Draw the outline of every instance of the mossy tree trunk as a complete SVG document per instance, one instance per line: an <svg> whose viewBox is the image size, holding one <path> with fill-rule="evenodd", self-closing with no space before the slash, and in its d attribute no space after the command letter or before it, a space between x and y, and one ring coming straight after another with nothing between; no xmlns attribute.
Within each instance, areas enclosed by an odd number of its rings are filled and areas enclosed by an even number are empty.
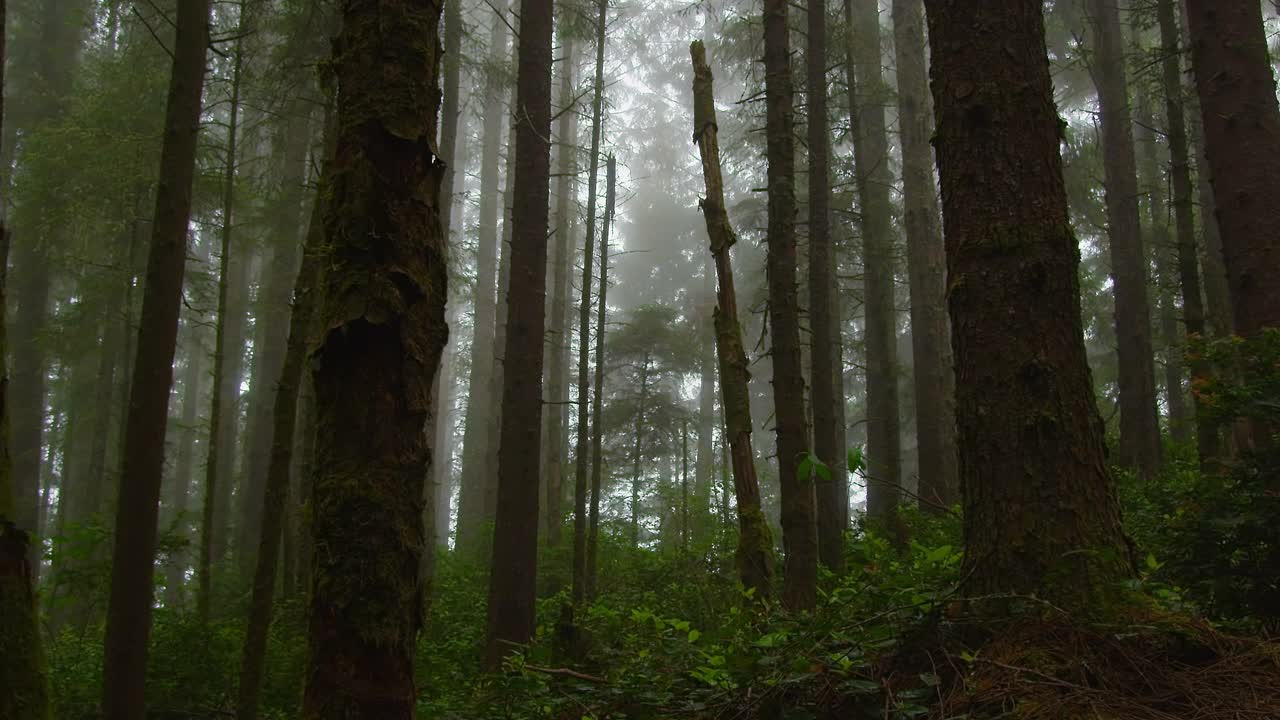
<svg viewBox="0 0 1280 720"><path fill-rule="evenodd" d="M142 720L145 713L144 693L152 607L158 509L179 314L181 304L206 55L209 38L210 0L180 0L177 6L176 33L160 161L160 171L134 367L126 425L104 649L103 714L107 720Z"/></svg>
<svg viewBox="0 0 1280 720"><path fill-rule="evenodd" d="M425 433L432 383L449 334L445 316L448 277L439 192L445 167L436 150L441 54L439 35L442 0L350 0L342 4L342 30L333 47L337 92L335 149L325 180L323 214L326 274L317 321L322 330L311 352L318 424L311 520L313 541L308 657L300 717L306 720L413 719L417 700L412 666L421 619L422 490L431 461Z"/></svg>
<svg viewBox="0 0 1280 720"><path fill-rule="evenodd" d="M730 252L737 239L730 223L725 205L714 100L713 76L701 40L690 45L694 76L694 141L698 145L702 164L706 196L700 203L705 220L717 277L717 304L714 316L721 393L728 443L721 472L727 475L730 455L740 531L736 553L737 569L744 588L755 591L755 597L763 601L771 595L774 572L773 539L762 510L751 437L749 375L738 315ZM727 491L722 500L721 512L727 517Z"/></svg>
<svg viewBox="0 0 1280 720"><path fill-rule="evenodd" d="M1060 152L1060 120L1053 101L1041 0L978 5L958 0L927 0L937 132L935 144L941 181L949 278L952 339L957 371L957 406L965 546L964 589L971 597L998 593L1035 594L1076 610L1107 611L1097 603L1133 572L1114 488L1105 460L1102 424L1095 405L1082 332L1077 243L1070 228Z"/></svg>
<svg viewBox="0 0 1280 720"><path fill-rule="evenodd" d="M504 355L503 413L498 462L498 491L488 604L487 665L494 669L513 649L512 643L523 644L532 638L535 628L536 578L541 434L542 384L550 166L553 0L522 0L520 11L519 61L517 78L512 233L506 343Z"/></svg>

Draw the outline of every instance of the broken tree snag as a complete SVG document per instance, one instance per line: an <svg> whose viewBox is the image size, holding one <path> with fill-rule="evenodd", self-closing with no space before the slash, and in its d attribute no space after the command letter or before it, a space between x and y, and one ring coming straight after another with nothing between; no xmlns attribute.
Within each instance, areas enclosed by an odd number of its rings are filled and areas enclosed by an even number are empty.
<svg viewBox="0 0 1280 720"><path fill-rule="evenodd" d="M736 555L740 578L745 588L755 590L755 598L760 599L770 594L774 571L773 540L761 509L759 486L755 470L751 436L751 421L747 363L737 314L736 297L729 250L736 242L736 236L730 224L725 204L719 156L712 73L707 63L703 43L695 40L690 46L694 75L694 138L701 156L706 195L699 203L704 215L717 277L717 303L714 318L722 398L731 453L735 492L738 505L740 534Z"/></svg>

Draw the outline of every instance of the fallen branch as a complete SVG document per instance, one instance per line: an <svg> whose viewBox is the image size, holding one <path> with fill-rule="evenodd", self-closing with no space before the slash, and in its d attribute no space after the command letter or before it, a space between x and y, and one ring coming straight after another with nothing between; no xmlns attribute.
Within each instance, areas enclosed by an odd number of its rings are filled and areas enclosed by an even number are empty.
<svg viewBox="0 0 1280 720"><path fill-rule="evenodd" d="M579 672L568 668L548 668L534 665L524 664L523 669L544 674L558 676L565 676L586 681L601 683L609 682L604 678Z"/></svg>

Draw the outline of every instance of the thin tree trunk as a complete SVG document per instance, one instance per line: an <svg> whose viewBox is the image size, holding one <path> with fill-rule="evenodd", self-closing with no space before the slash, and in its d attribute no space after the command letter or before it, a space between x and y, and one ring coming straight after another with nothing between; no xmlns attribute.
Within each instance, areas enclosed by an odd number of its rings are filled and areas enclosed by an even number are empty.
<svg viewBox="0 0 1280 720"><path fill-rule="evenodd" d="M812 334L811 369L814 453L829 470L829 476L819 478L816 484L818 550L821 563L837 574L843 573L845 517L842 487L843 474L835 471L844 467L843 458L837 457L838 435L844 431L834 418L837 399L834 387L836 353L833 340L840 327L840 305L833 293L834 254L830 234L830 143L827 110L826 43L826 0L808 0L807 10L806 87L807 97L809 274L809 315Z"/></svg>
<svg viewBox="0 0 1280 720"><path fill-rule="evenodd" d="M544 469L543 473L546 483L546 536L549 549L560 547L563 522L562 506L565 458L562 454L566 429L561 409L568 399L566 381L569 351L566 324L569 291L569 268L572 262L571 216L576 210L573 196L576 190L576 114L569 106L574 102L573 70L574 48L573 35L565 29L565 14L562 8L563 58L560 73L559 101L561 114L557 126L558 156L555 219L554 250L551 260L551 293L547 361L547 397L549 405L544 413L546 426ZM557 571L552 581L557 584L562 581Z"/></svg>
<svg viewBox="0 0 1280 720"><path fill-rule="evenodd" d="M210 0L178 0L173 64L170 79L158 186L135 363L126 426L104 650L102 711L105 720L142 720L145 713L145 682L151 620L158 507L173 367L186 256L188 227L209 32Z"/></svg>
<svg viewBox="0 0 1280 720"><path fill-rule="evenodd" d="M688 450L688 420L684 419L682 423L681 441L682 461L681 486L681 551L688 554L690 547L690 524Z"/></svg>
<svg viewBox="0 0 1280 720"><path fill-rule="evenodd" d="M233 227L239 110L243 60L243 38L235 42L227 143L225 155L222 194L222 215L218 301L218 318L215 333L214 391L211 405L201 532L200 557L197 569L197 613L203 623L210 618L213 564L222 558L216 537L226 535L226 525L220 523L217 508L225 497L229 503L229 462L233 455L226 453L226 447L235 445L237 401L227 402L239 393L239 359L242 353L241 344L228 342L237 336L228 332L230 306L228 300L233 248ZM238 23L238 30L245 27L243 13ZM247 7L241 2L240 13Z"/></svg>
<svg viewBox="0 0 1280 720"><path fill-rule="evenodd" d="M1118 461L1149 478L1158 473L1161 462L1160 432L1157 411L1150 310L1147 294L1147 261L1141 231L1137 173L1121 25L1116 0L1088 0L1086 7L1094 33L1094 61L1092 70L1099 100L1106 194L1108 231L1115 299L1115 315L1119 369L1120 440Z"/></svg>
<svg viewBox="0 0 1280 720"><path fill-rule="evenodd" d="M1205 308L1202 300L1195 234L1191 172L1183 95L1180 30L1175 0L1158 0L1157 12L1161 38L1162 79L1165 98L1166 130L1171 156L1170 175L1173 194L1172 201L1176 238L1178 271L1182 302L1183 319L1188 337L1204 336L1206 332ZM1193 393L1196 441L1202 471L1208 471L1220 454L1219 428L1210 419L1198 396ZM1202 357L1191 357L1190 366L1193 387L1207 380L1210 369Z"/></svg>
<svg viewBox="0 0 1280 720"><path fill-rule="evenodd" d="M535 616L542 383L550 163L553 0L521 0L519 52L516 98L517 113L514 171L508 324L504 355L503 413L498 469L498 491L492 561L489 586L487 666L494 669L513 650L511 643L523 644L534 636Z"/></svg>
<svg viewBox="0 0 1280 720"><path fill-rule="evenodd" d="M713 257L708 253L702 273L702 286L698 300L698 355L699 373L697 441L694 482L695 493L706 493L709 498L713 493L713 469L715 462L714 438L715 426L715 369L716 359L714 317L715 302L715 271Z"/></svg>
<svg viewBox="0 0 1280 720"><path fill-rule="evenodd" d="M889 98L881 77L880 27L876 0L845 0L846 25L850 30L848 53L851 125L858 130L854 135L857 189L862 230L865 295L865 321L868 466L867 511L870 516L896 527L896 516L901 484L900 471L901 462L899 405L897 385L896 322L894 277L896 272L890 191L894 181L888 163L888 145L884 106Z"/></svg>
<svg viewBox="0 0 1280 720"><path fill-rule="evenodd" d="M484 91L483 143L481 162L478 250L470 373L464 434L457 546L462 552L477 553L485 546L484 530L491 517L485 515L485 489L490 483L491 456L495 449L490 444L487 414L490 410L494 371L493 341L496 328L499 190L499 152L503 127L503 101L506 90L500 70L507 41L506 23L500 13L505 12L505 4L495 8L490 30L489 66Z"/></svg>
<svg viewBox="0 0 1280 720"><path fill-rule="evenodd" d="M587 476L589 419L588 406L589 391L588 376L588 363L590 352L590 321L592 269L596 231L597 192L603 99L603 66L606 34L607 0L596 0L598 11L596 25L596 58L593 85L592 114L592 135L588 161L587 200L586 218L587 224L583 255L583 270L580 290L578 339L577 418L575 453L575 487L574 564L572 596L575 607L579 606L586 595L589 561L587 555Z"/></svg>
<svg viewBox="0 0 1280 720"><path fill-rule="evenodd" d="M722 402L728 443L723 446L721 515L728 521L727 485L729 446L732 450L733 484L737 502L740 533L736 553L736 564L743 586L762 601L771 595L774 567L772 535L761 508L759 486L755 469L751 435L749 376L738 315L730 249L738 241L729 221L725 204L719 154L712 71L706 61L704 43L695 40L690 47L694 76L694 140L699 148L707 197L701 203L718 281L717 302L714 317Z"/></svg>
<svg viewBox="0 0 1280 720"><path fill-rule="evenodd" d="M204 352L197 323L189 318L187 328L185 370L182 382L183 391L180 425L180 438L173 476L174 486L170 494L172 501L170 516L173 529L185 540L190 540L191 528L185 517L190 490L194 485L194 459L195 443L198 430L198 408L201 398L202 382L204 374ZM166 570L164 603L169 608L181 606L184 597L186 560L183 555L171 555Z"/></svg>
<svg viewBox="0 0 1280 720"><path fill-rule="evenodd" d="M299 389L303 376L309 343L317 334L315 319L319 289L323 280L325 235L321 210L322 194L317 194L313 204L301 267L296 277L284 356L273 402L270 461L263 489L260 526L247 629L241 661L236 720L253 720L257 719L263 678L267 636L271 623L280 545L287 500L296 426ZM332 119L326 117L326 165L332 161L329 146L334 134Z"/></svg>
<svg viewBox="0 0 1280 720"><path fill-rule="evenodd" d="M634 548L639 546L639 517L641 493L641 466L643 455L644 422L649 384L650 355L646 352L642 363L640 379L640 389L634 433L633 454L632 458L633 464L631 479L630 524L631 543Z"/></svg>
<svg viewBox="0 0 1280 720"><path fill-rule="evenodd" d="M942 186L952 335L957 371L957 405L965 544L964 591L971 596L1006 593L1051 597L1068 608L1095 611L1134 572L1121 526L1114 486L1106 465L1102 426L1094 399L1081 324L1077 244L1070 227L1060 153L1060 119L1053 101L1041 0L975 4L958 0L926 0L937 124L936 147Z"/></svg>
<svg viewBox="0 0 1280 720"><path fill-rule="evenodd" d="M433 380L449 335L444 312L448 289L446 240L442 232L440 188L446 164L436 153L442 3L407 0L352 0L342 5L342 30L335 43L334 68L337 76L335 148L325 182L323 217L326 275L316 320L323 333L311 351L318 421L316 470L311 505L313 540L308 659L300 715L303 720L411 720L417 703L413 666L421 615L422 492L430 460L424 430Z"/></svg>
<svg viewBox="0 0 1280 720"><path fill-rule="evenodd" d="M591 413L592 427L591 475L589 524L586 551L586 592L588 598L596 598L599 569L598 554L601 498L603 485L603 426L602 417L605 371L605 348L609 257L609 237L614 217L616 172L615 157L611 154L607 160L606 203L600 247L600 262L599 295L597 307L595 339L595 372Z"/></svg>
<svg viewBox="0 0 1280 720"><path fill-rule="evenodd" d="M310 107L296 97L289 107L289 117L281 128L283 172L272 231L273 248L270 263L264 272L257 320L260 344L255 350L256 370L249 406L249 421L237 527L237 557L241 578L253 577L257 550L260 542L266 482L273 453L277 381L282 375L290 331L291 299L299 270L299 254L306 201L305 184L311 133Z"/></svg>
<svg viewBox="0 0 1280 720"><path fill-rule="evenodd" d="M903 161L903 221L907 244L907 261L910 286L914 392L915 400L920 507L923 511L936 513L959 502L953 397L954 385L945 302L945 257L930 141L933 131L932 113L928 85L922 0L893 0L894 43L897 72L899 122Z"/></svg>

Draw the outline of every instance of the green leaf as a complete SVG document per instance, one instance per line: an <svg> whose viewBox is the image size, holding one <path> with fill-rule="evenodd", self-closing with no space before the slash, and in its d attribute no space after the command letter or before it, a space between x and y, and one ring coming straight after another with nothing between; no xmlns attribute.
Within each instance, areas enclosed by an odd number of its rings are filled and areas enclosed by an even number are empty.
<svg viewBox="0 0 1280 720"><path fill-rule="evenodd" d="M853 448L848 451L847 462L847 466L850 473L860 473L866 467L861 448Z"/></svg>
<svg viewBox="0 0 1280 720"><path fill-rule="evenodd" d="M688 641L692 643L697 641L701 635L700 631L694 629L689 631L688 636Z"/></svg>

